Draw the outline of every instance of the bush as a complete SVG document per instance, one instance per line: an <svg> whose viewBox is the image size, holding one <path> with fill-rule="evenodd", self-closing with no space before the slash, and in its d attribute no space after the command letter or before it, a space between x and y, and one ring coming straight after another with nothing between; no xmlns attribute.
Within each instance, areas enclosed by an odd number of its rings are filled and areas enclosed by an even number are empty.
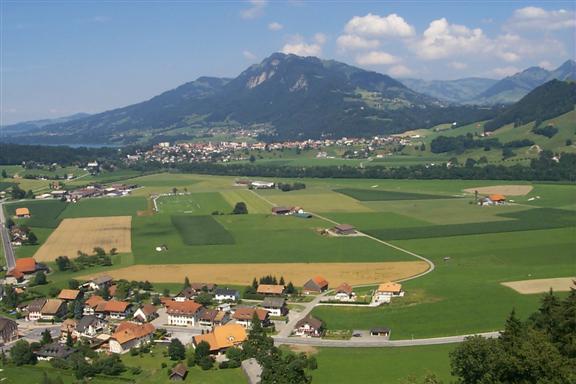
<svg viewBox="0 0 576 384"><path fill-rule="evenodd" d="M248 210L245 202L237 202L234 208L232 213L235 214L248 214Z"/></svg>
<svg viewBox="0 0 576 384"><path fill-rule="evenodd" d="M199 361L199 366L200 366L202 370L208 370L212 368L214 364L214 361L211 356L203 356Z"/></svg>
<svg viewBox="0 0 576 384"><path fill-rule="evenodd" d="M533 133L544 136L548 138L551 138L558 133L558 129L552 125L548 125L544 127L535 127L532 131Z"/></svg>

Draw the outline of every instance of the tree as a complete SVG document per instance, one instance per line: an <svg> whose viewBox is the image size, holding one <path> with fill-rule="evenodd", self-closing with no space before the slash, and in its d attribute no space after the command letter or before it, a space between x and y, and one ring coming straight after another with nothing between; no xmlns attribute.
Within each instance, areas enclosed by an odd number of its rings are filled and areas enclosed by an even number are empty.
<svg viewBox="0 0 576 384"><path fill-rule="evenodd" d="M281 276L279 281L279 285L285 286L285 281L283 276Z"/></svg>
<svg viewBox="0 0 576 384"><path fill-rule="evenodd" d="M237 202L235 205L235 206L232 213L235 214L246 214L248 213L248 209L247 208L246 203L242 202Z"/></svg>
<svg viewBox="0 0 576 384"><path fill-rule="evenodd" d="M2 178L8 178L8 175L6 170L4 168L1 173Z"/></svg>
<svg viewBox="0 0 576 384"><path fill-rule="evenodd" d="M35 245L38 243L38 239L36 235L34 234L35 233L30 231L28 234L27 244L31 245Z"/></svg>
<svg viewBox="0 0 576 384"><path fill-rule="evenodd" d="M191 284L189 279L186 275L184 282L183 289L190 288L191 286Z"/></svg>
<svg viewBox="0 0 576 384"><path fill-rule="evenodd" d="M42 285L47 284L47 279L45 273L42 271L38 271L35 275L33 282L33 285Z"/></svg>
<svg viewBox="0 0 576 384"><path fill-rule="evenodd" d="M74 318L77 320L81 319L83 316L83 310L85 305L85 301L83 298L79 298L74 301L73 314Z"/></svg>
<svg viewBox="0 0 576 384"><path fill-rule="evenodd" d="M118 253L117 248L113 247L115 248L111 248L109 252L110 255L116 255Z"/></svg>
<svg viewBox="0 0 576 384"><path fill-rule="evenodd" d="M11 229L15 224L14 220L13 219L9 217L9 219L8 217L5 224L6 228Z"/></svg>
<svg viewBox="0 0 576 384"><path fill-rule="evenodd" d="M20 366L26 364L36 364L36 357L33 352L28 342L24 340L18 340L10 350L10 357L12 361L15 365Z"/></svg>
<svg viewBox="0 0 576 384"><path fill-rule="evenodd" d="M16 291L12 285L10 284L9 284L4 287L4 295L3 302L6 307L11 309L15 308L18 304L18 295Z"/></svg>
<svg viewBox="0 0 576 384"><path fill-rule="evenodd" d="M212 295L206 292L202 292L195 297L195 301L202 305L206 307L207 306L211 305L212 301Z"/></svg>
<svg viewBox="0 0 576 384"><path fill-rule="evenodd" d="M170 292L169 288L165 288L163 291L163 295L164 297L168 297L170 296Z"/></svg>
<svg viewBox="0 0 576 384"><path fill-rule="evenodd" d="M186 356L186 351L184 346L179 339L175 338L173 338L170 342L168 349L168 354L171 360L175 360L177 361L184 360Z"/></svg>
<svg viewBox="0 0 576 384"><path fill-rule="evenodd" d="M204 356L199 360L198 364L201 368L203 370L208 370L212 368L214 364L214 361L211 356Z"/></svg>
<svg viewBox="0 0 576 384"><path fill-rule="evenodd" d="M69 289L73 289L75 290L79 288L80 284L80 282L78 280L72 279L68 281L68 287Z"/></svg>
<svg viewBox="0 0 576 384"><path fill-rule="evenodd" d="M201 341L196 347L195 352L195 361L198 365L199 364L201 359L205 358L210 356L210 344L205 341Z"/></svg>
<svg viewBox="0 0 576 384"><path fill-rule="evenodd" d="M16 185L12 187L11 192L11 197L16 200L22 199L25 197L26 193L25 191L18 187L18 185Z"/></svg>
<svg viewBox="0 0 576 384"><path fill-rule="evenodd" d="M98 292L99 295L106 300L108 300L111 298L110 291L108 285L105 284Z"/></svg>
<svg viewBox="0 0 576 384"><path fill-rule="evenodd" d="M67 342L65 342L67 346L72 347L74 343L73 340L71 333L72 332L68 332L67 334L66 341Z"/></svg>
<svg viewBox="0 0 576 384"><path fill-rule="evenodd" d="M155 294L157 295L153 295L151 299L152 304L156 306L161 305L161 301L159 295Z"/></svg>
<svg viewBox="0 0 576 384"><path fill-rule="evenodd" d="M97 256L103 257L101 256L106 256L106 254L105 250L101 247L95 247L94 246L93 251Z"/></svg>
<svg viewBox="0 0 576 384"><path fill-rule="evenodd" d="M35 196L32 190L28 190L26 193L25 198L28 199L34 199Z"/></svg>
<svg viewBox="0 0 576 384"><path fill-rule="evenodd" d="M256 160L255 156L253 155L252 154L249 158L250 163L254 163Z"/></svg>
<svg viewBox="0 0 576 384"><path fill-rule="evenodd" d="M174 187L172 188L172 192L174 195L178 192L178 188Z"/></svg>
<svg viewBox="0 0 576 384"><path fill-rule="evenodd" d="M469 337L452 352L450 354L452 374L460 378L462 384L495 383L492 369L496 364L500 356L496 340L492 339L487 339L480 336Z"/></svg>
<svg viewBox="0 0 576 384"><path fill-rule="evenodd" d="M287 286L285 292L288 294L292 294L296 293L296 290L292 282L290 281Z"/></svg>
<svg viewBox="0 0 576 384"><path fill-rule="evenodd" d="M58 256L55 260L56 263L59 271L65 271L69 269L70 269L71 262L70 261L68 257L69 256Z"/></svg>
<svg viewBox="0 0 576 384"><path fill-rule="evenodd" d="M41 342L40 340L41 345L44 345L52 343L53 341L50 331L47 329L45 329L41 334Z"/></svg>

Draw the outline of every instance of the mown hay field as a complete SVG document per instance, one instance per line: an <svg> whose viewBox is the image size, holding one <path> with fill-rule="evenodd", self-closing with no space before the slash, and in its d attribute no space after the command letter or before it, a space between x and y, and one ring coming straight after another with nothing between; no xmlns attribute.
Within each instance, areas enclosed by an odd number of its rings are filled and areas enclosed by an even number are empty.
<svg viewBox="0 0 576 384"><path fill-rule="evenodd" d="M179 195L161 196L156 201L157 206L160 213L181 213L197 215L209 215L216 211L223 213L230 213L232 210L232 206L224 199L220 193L216 192L202 192L198 193L192 193Z"/></svg>
<svg viewBox="0 0 576 384"><path fill-rule="evenodd" d="M185 245L206 245L229 244L234 244L234 239L230 233L218 222L211 216L174 215L171 218L172 223L180 235Z"/></svg>
<svg viewBox="0 0 576 384"><path fill-rule="evenodd" d="M307 280L316 275L321 275L327 279L333 288L343 282L354 284L376 283L397 280L420 274L429 268L428 264L422 261L409 261L405 262L357 263L278 263L256 264L192 264L150 265L136 265L105 272L116 279L143 280L160 283L181 282L187 277L192 281L207 281L233 285L249 285L254 277L269 275L283 276L286 281L291 281L297 286L302 286ZM87 275L80 277L88 279L94 276Z"/></svg>
<svg viewBox="0 0 576 384"><path fill-rule="evenodd" d="M71 257L76 257L78 250L90 254L92 254L94 247L100 247L107 251L115 247L119 253L131 252L131 222L132 218L129 216L118 216L116 217L103 217L64 219L56 229L34 255L35 259L40 262L54 261L58 256L65 255Z"/></svg>
<svg viewBox="0 0 576 384"><path fill-rule="evenodd" d="M576 277L564 277L562 278L536 279L530 280L513 281L509 282L503 282L502 285L506 286L522 294L534 294L547 292L551 289L556 292L569 291L572 289L576 289Z"/></svg>

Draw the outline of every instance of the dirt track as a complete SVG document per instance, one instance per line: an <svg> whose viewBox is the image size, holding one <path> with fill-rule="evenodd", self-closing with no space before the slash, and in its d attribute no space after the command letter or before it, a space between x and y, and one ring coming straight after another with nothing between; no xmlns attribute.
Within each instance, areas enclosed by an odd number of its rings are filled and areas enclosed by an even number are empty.
<svg viewBox="0 0 576 384"><path fill-rule="evenodd" d="M537 279L508 282L501 283L506 286L522 294L535 294L548 292L551 288L555 291L569 291L571 287L576 289L574 281L576 281L576 277L565 277L563 278Z"/></svg>
<svg viewBox="0 0 576 384"><path fill-rule="evenodd" d="M118 253L131 252L131 216L117 216L115 217L100 217L82 218L64 219L43 245L39 248L34 257L38 262L47 261L53 261L59 256L65 255L71 258L77 256L77 251L80 250L89 254L93 253L93 247L101 247L107 252L112 248L117 248Z"/></svg>
<svg viewBox="0 0 576 384"><path fill-rule="evenodd" d="M425 271L429 268L428 264L422 261L410 261L408 262L352 263L280 263L258 264L180 264L158 265L136 265L106 272L106 274L118 279L137 280L148 280L152 282L182 282L186 276L192 281L213 282L218 284L247 285L251 283L253 278L271 274L284 277L286 281L291 281L297 286L301 286L310 278L315 275L323 275L334 287L344 282L354 285L385 282L392 280L397 280L416 275ZM94 276L87 275L80 278L90 279Z"/></svg>
<svg viewBox="0 0 576 384"><path fill-rule="evenodd" d="M523 196L527 194L533 190L533 186L529 185L496 185L496 186L469 188L464 190L465 192L473 194L477 191L480 195L491 194L501 194L507 196Z"/></svg>

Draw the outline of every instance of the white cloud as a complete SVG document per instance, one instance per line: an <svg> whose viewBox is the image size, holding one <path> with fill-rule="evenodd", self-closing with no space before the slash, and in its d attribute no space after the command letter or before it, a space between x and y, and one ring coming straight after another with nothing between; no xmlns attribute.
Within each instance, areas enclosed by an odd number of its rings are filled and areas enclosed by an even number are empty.
<svg viewBox="0 0 576 384"><path fill-rule="evenodd" d="M355 16L346 24L345 29L346 33L355 35L366 36L386 36L409 37L415 34L414 28L410 25L401 17L396 14L391 14L384 17L369 13L364 16Z"/></svg>
<svg viewBox="0 0 576 384"><path fill-rule="evenodd" d="M521 71L519 68L512 66L508 66L504 67L494 68L495 69L491 70L491 74L496 76L499 77L504 77L513 75Z"/></svg>
<svg viewBox="0 0 576 384"><path fill-rule="evenodd" d="M251 0L248 2L252 5L248 8L244 9L240 11L240 16L244 19L252 19L260 17L263 14L265 6L267 5L267 0Z"/></svg>
<svg viewBox="0 0 576 384"><path fill-rule="evenodd" d="M272 31L278 31L284 28L285 27L281 24L277 22L272 22L268 24L268 29Z"/></svg>
<svg viewBox="0 0 576 384"><path fill-rule="evenodd" d="M543 61L539 62L538 65L540 67L548 70L552 70L556 68L557 67L550 62L546 60Z"/></svg>
<svg viewBox="0 0 576 384"><path fill-rule="evenodd" d="M467 68L469 66L465 63L457 61L453 61L448 64L451 68L458 70L462 70Z"/></svg>
<svg viewBox="0 0 576 384"><path fill-rule="evenodd" d="M462 25L453 24L449 24L445 18L432 21L424 32L421 39L415 46L416 53L423 58L432 60L445 58L450 56L474 53L479 54L486 51L489 46L489 39L484 35L482 30L478 28L472 29Z"/></svg>
<svg viewBox="0 0 576 384"><path fill-rule="evenodd" d="M253 61L257 59L257 56L255 54L248 50L244 50L242 53L245 59L250 60L248 61Z"/></svg>
<svg viewBox="0 0 576 384"><path fill-rule="evenodd" d="M313 42L308 43L302 36L298 35L292 36L291 41L283 46L281 52L288 54L294 54L300 56L320 56L322 53L322 46L327 40L325 35L321 33L316 33L313 38Z"/></svg>
<svg viewBox="0 0 576 384"><path fill-rule="evenodd" d="M374 39L368 39L355 35L345 34L338 37L336 42L339 50L344 51L352 50L371 49L377 48L380 44L378 40Z"/></svg>
<svg viewBox="0 0 576 384"><path fill-rule="evenodd" d="M369 66L378 65L388 65L396 63L400 61L400 59L388 53L381 51L373 51L356 56L356 63L360 65L365 65Z"/></svg>
<svg viewBox="0 0 576 384"><path fill-rule="evenodd" d="M576 27L576 15L574 11L562 9L548 11L542 8L531 6L530 6L514 10L513 16L509 19L505 25L505 28L511 30L519 29L542 30L556 30Z"/></svg>
<svg viewBox="0 0 576 384"><path fill-rule="evenodd" d="M411 69L403 65L396 65L392 67L388 70L389 74L396 77L406 76L412 74L413 72Z"/></svg>

